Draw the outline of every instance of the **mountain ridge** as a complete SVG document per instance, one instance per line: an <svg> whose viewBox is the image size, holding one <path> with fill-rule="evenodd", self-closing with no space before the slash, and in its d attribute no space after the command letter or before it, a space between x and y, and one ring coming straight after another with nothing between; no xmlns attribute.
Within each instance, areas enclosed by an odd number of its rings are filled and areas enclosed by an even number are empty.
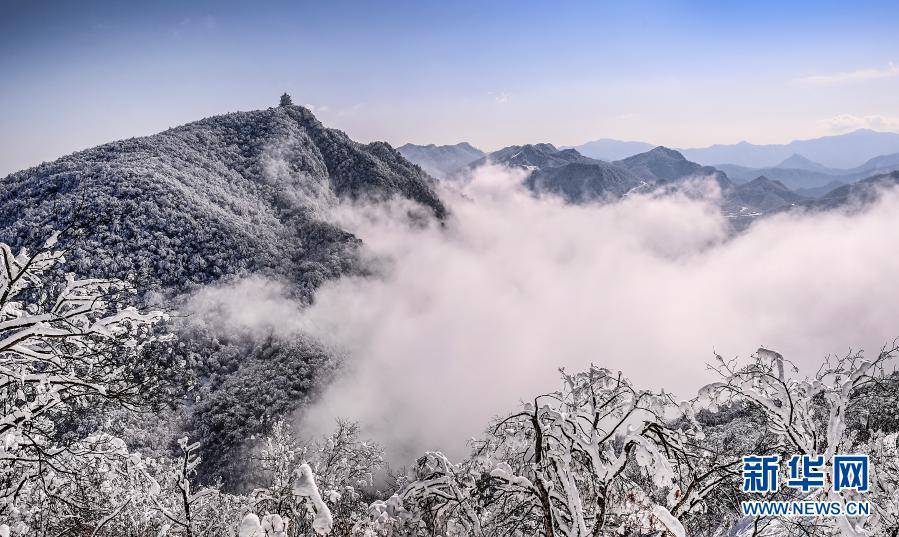
<svg viewBox="0 0 899 537"><path fill-rule="evenodd" d="M858 129L852 132L804 139L796 139L784 144L754 144L744 140L735 144L714 144L702 147L677 148L689 160L703 165L716 166L727 164L753 168L775 168L796 154L825 168L850 169L861 166L864 162L882 155L899 153L899 133L866 129ZM649 150L656 145L640 141L625 141L607 138L602 138L571 147L590 157L618 160ZM603 152L608 147L608 153L618 152L613 158Z"/></svg>
<svg viewBox="0 0 899 537"><path fill-rule="evenodd" d="M746 182L758 176L763 175L778 179L794 190L801 190L818 189L825 185L835 182L850 183L881 173L888 173L899 168L899 153L876 156L854 168L844 169L828 168L804 159L812 164L802 168L781 166L785 164L802 164L795 159L784 161L779 166L763 168L752 168L729 164L719 164L715 166L724 171L733 179L738 182Z"/></svg>
<svg viewBox="0 0 899 537"><path fill-rule="evenodd" d="M726 174L710 166L703 166L688 160L679 151L662 146L658 146L652 150L614 162L617 165L625 168L645 179L653 179L658 182L663 183L681 180L686 177L708 176L715 180L722 189L730 188L732 184Z"/></svg>
<svg viewBox="0 0 899 537"><path fill-rule="evenodd" d="M683 149L682 153L691 160L708 165L726 163L749 167L775 167L784 160L797 153L810 160L829 168L847 169L855 167L872 158L882 155L899 152L899 133L866 129L858 129L848 133L805 139L797 139L785 144L754 144L744 141L734 144L716 144L705 147Z"/></svg>
<svg viewBox="0 0 899 537"><path fill-rule="evenodd" d="M851 184L841 186L813 200L806 201L803 206L807 208L821 210L829 210L846 207L866 205L875 201L883 188L899 188L899 170L872 176Z"/></svg>
<svg viewBox="0 0 899 537"><path fill-rule="evenodd" d="M440 218L447 212L433 188L432 179L384 142L362 144L352 141L343 132L324 127L307 108L290 106L213 116L149 136L111 142L8 175L0 181L0 230L14 248L39 243L54 230L66 227L72 214L89 222L90 232L68 255L76 273L109 277L131 274L147 286L179 291L217 280L223 275L265 269L292 277L307 294L323 279L345 271L348 251L353 249L357 239L314 216L315 198L322 195L355 199L403 196L422 204ZM142 260L142 256L162 255L166 261ZM135 242L146 247L140 256L132 250ZM307 241L296 238L308 233Z"/></svg>
<svg viewBox="0 0 899 537"><path fill-rule="evenodd" d="M560 196L568 202L579 203L596 200L603 200L620 197L642 184L638 177L617 165L583 156L573 148L559 149L548 143L540 143L511 146L495 151L467 166L472 169L487 163L529 170L529 174L523 184L536 194L550 194Z"/></svg>

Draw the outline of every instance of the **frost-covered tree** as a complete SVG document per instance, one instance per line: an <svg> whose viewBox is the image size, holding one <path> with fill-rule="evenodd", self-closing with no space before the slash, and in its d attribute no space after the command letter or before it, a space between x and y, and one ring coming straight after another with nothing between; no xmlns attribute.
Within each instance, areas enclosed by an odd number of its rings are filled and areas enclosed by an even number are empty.
<svg viewBox="0 0 899 537"><path fill-rule="evenodd" d="M283 107L286 106L292 106L293 104L291 96L287 93L286 92L281 95L279 103L279 106Z"/></svg>
<svg viewBox="0 0 899 537"><path fill-rule="evenodd" d="M276 514L266 514L261 519L254 513L248 513L242 520L238 530L238 537L286 537L290 527L289 521Z"/></svg>
<svg viewBox="0 0 899 537"><path fill-rule="evenodd" d="M282 504L281 508L295 512L293 503L307 512L310 520L309 527L315 534L324 535L331 533L334 523L331 512L324 500L316 483L314 474L308 463L302 463L292 472L290 488L291 500L288 504ZM294 535L309 535L305 527L298 527L297 523L291 524L292 520L302 522L303 518L294 519L283 517L277 513L268 513L260 519L255 513L250 513L242 519L239 533L241 537L286 537ZM259 508L258 502L254 507Z"/></svg>
<svg viewBox="0 0 899 537"><path fill-rule="evenodd" d="M79 433L78 418L88 409L95 411L105 408L137 408L148 390L152 390L156 383L155 370L141 361L141 349L154 338L153 325L163 318L162 313L142 313L121 303L131 290L128 285L119 280L77 279L69 274L63 282L55 281L55 268L63 259L62 253L54 249L58 238L55 234L34 255L24 251L15 256L7 244L0 244L0 517L16 511L20 495L40 490L47 498L56 498L74 511L84 507L58 493L68 487L67 481L81 476L73 468L80 464L80 454L87 457L97 455L94 443Z"/></svg>
<svg viewBox="0 0 899 537"><path fill-rule="evenodd" d="M683 525L668 509L677 503L675 461L660 448L659 441L675 444L684 434L668 426L670 414L678 409L667 395L638 390L625 377L595 366L588 371L573 375L562 372L563 387L559 391L537 397L520 410L497 421L488 431L486 437L475 444L472 457L455 465L440 453L428 453L418 461L414 474L394 497L371 505L376 532L406 531L416 535L444 534L481 536L520 535L583 537L618 531L666 531L683 536Z"/></svg>
<svg viewBox="0 0 899 537"><path fill-rule="evenodd" d="M280 419L274 425L253 456L257 469L257 479L262 485L252 493L254 511L264 513L275 513L290 521L285 531L287 536L304 535L315 528L317 509L314 502L296 502L297 475L304 473L303 466L307 466L315 477L320 494L333 518L334 532L339 535L350 535L354 526L367 518L367 490L373 486L374 476L383 464L383 451L377 444L359 439L359 424L338 419L336 430L323 438L304 442L296 438L291 427Z"/></svg>
<svg viewBox="0 0 899 537"><path fill-rule="evenodd" d="M338 419L335 430L326 436L309 444L306 451L306 457L318 481L323 494L334 515L335 532L339 534L349 534L354 526L366 519L368 503L373 486L375 474L381 470L384 464L383 449L380 445L360 437L360 428L359 423Z"/></svg>
<svg viewBox="0 0 899 537"><path fill-rule="evenodd" d="M147 476L150 481L150 498L153 504L153 508L163 515L165 521L160 532L164 535L182 535L189 537L209 534L199 528L211 525L201 519L199 507L209 495L214 494L214 489L206 488L197 489L192 485L196 475L196 468L201 460L197 454L201 443L189 443L187 436L178 440L180 453L175 465L167 476L173 490L169 497L175 500L167 503L162 499L160 483L150 475Z"/></svg>
<svg viewBox="0 0 899 537"><path fill-rule="evenodd" d="M440 452L427 453L401 482L398 492L388 499L374 502L370 507L371 523L364 530L376 535L519 536L531 535L577 537L608 535L665 536L848 536L899 535L899 467L896 463L898 433L878 406L898 394L896 374L887 366L898 350L890 347L868 362L858 354L827 361L813 378L799 378L779 354L761 349L747 365L721 359L715 367L723 380L707 387L693 400L676 402L669 394L640 391L619 375L597 367L576 375L563 374L563 388L541 396L494 423L474 446L471 457L454 464ZM835 453L869 454L877 476L867 497L874 511L869 518L751 518L740 515L740 502L749 498L740 491L740 463L743 455L779 453L784 460L795 454L821 454L828 462ZM786 487L767 499L816 499L842 502L859 498L856 492L834 491L831 483L809 497Z"/></svg>
<svg viewBox="0 0 899 537"><path fill-rule="evenodd" d="M861 353L853 353L837 359L827 359L812 377L799 377L799 370L778 353L762 347L747 364L718 357L714 369L722 377L721 381L705 387L701 393L715 404L725 401L745 401L764 412L772 441L762 451L780 454L783 461L795 455L821 455L826 466L830 466L834 455L843 453L868 454L876 466L877 478L873 491L866 497L875 509L870 517L854 518L845 516L799 520L761 518L754 521L739 535L838 535L852 537L899 534L896 501L898 496L899 469L891 458L896 451L896 434L877 427L870 417L873 410L870 404L872 393L884 390L896 395L898 385L890 366L899 348L895 344L883 349L873 360L866 360ZM817 499L842 501L861 499L856 492L836 491L829 479L822 488L800 496L805 500ZM865 440L860 440L860 430L850 427L852 420L868 423L864 432ZM781 496L797 497L796 492L784 490Z"/></svg>
<svg viewBox="0 0 899 537"><path fill-rule="evenodd" d="M67 513L59 502L47 502L41 507L40 514L26 521L32 531L26 535L68 535L182 537L215 537L232 534L241 516L248 508L248 498L222 493L218 486L200 486L194 483L198 444L189 444L185 438L178 442L177 456L155 459L130 451L122 440L104 435L92 438L93 453L81 453L71 459L81 466L71 466L72 478L66 480L70 485L62 499L70 501L76 497L85 507L72 514Z"/></svg>

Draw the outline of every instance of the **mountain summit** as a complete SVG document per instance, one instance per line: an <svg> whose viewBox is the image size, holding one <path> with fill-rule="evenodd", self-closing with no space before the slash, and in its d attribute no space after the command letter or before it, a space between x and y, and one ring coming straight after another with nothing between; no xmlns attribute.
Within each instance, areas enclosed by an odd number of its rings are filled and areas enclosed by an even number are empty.
<svg viewBox="0 0 899 537"><path fill-rule="evenodd" d="M729 188L732 184L725 174L712 167L704 166L688 160L678 151L663 146L659 146L649 151L632 156L613 163L628 170L647 181L658 183L667 183L691 177L711 177L723 188Z"/></svg>
<svg viewBox="0 0 899 537"><path fill-rule="evenodd" d="M780 168L795 169L820 172L826 173L830 169L807 158L797 153L795 153L783 161L775 167Z"/></svg>
<svg viewBox="0 0 899 537"><path fill-rule="evenodd" d="M748 207L753 210L765 213L791 206L800 202L803 198L792 191L779 181L770 179L764 176L760 176L753 180L735 187L728 197L728 201L733 204L739 204L743 207Z"/></svg>

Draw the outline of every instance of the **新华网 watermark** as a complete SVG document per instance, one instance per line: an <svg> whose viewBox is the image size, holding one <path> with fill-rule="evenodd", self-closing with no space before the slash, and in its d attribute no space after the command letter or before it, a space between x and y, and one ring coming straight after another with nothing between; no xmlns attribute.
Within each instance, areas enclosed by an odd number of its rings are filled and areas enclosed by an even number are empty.
<svg viewBox="0 0 899 537"><path fill-rule="evenodd" d="M870 514L870 503L863 500L831 500L754 500L741 502L741 508L744 515L753 516L807 516L811 517L866 516ZM776 455L745 455L742 460L742 492L752 494L770 494L780 491L781 457ZM865 493L870 488L868 455L854 455L840 454L833 456L830 466L830 480L831 490L836 493L848 492ZM787 478L783 484L786 488L794 489L806 494L816 489L824 489L828 483L827 461L823 455L794 455L787 462Z"/></svg>

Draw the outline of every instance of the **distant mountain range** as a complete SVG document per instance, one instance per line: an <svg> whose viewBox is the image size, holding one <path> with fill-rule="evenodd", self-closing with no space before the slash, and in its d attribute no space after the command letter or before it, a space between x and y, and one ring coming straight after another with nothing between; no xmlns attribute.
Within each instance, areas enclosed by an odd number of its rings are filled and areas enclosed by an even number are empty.
<svg viewBox="0 0 899 537"><path fill-rule="evenodd" d="M398 152L410 161L419 165L422 169L435 178L443 179L472 162L483 157L485 153L466 142L453 145L444 145L438 146L433 144L427 145L406 144L397 148Z"/></svg>
<svg viewBox="0 0 899 537"><path fill-rule="evenodd" d="M690 161L706 165L731 164L753 168L785 167L821 171L803 167L801 163L789 160L796 154L825 167L843 169L855 168L876 156L899 153L899 133L883 132L861 129L849 133L804 140L796 140L786 144L757 145L745 141L735 144L718 144L702 148L678 149ZM606 160L616 160L648 150L654 146L641 142L629 142L607 139L601 139L573 147L585 156Z"/></svg>
<svg viewBox="0 0 899 537"><path fill-rule="evenodd" d="M803 140L796 140L786 144L757 145L746 142L730 145L714 145L709 147L681 150L686 158L705 164L714 165L725 163L751 167L775 167L796 153L827 167L845 169L856 167L875 157L888 154L899 153L899 134L861 129L846 134Z"/></svg>
<svg viewBox="0 0 899 537"><path fill-rule="evenodd" d="M876 199L879 188L899 186L899 171L894 171L889 173L876 175L851 184L841 186L813 200L808 200L802 203L803 206L815 209L829 210L848 205L863 205Z"/></svg>
<svg viewBox="0 0 899 537"><path fill-rule="evenodd" d="M572 203L615 199L634 193L654 190L669 191L682 189L691 178L711 178L718 184L721 194L721 204L724 214L732 218L735 227L742 228L758 216L796 206L815 208L836 205L850 197L842 194L844 187L862 179L899 168L899 154L878 156L853 169L830 168L797 153L788 155L774 166L766 168L753 168L733 165L705 166L687 159L682 152L661 146L610 162L589 157L572 148L559 149L547 142L506 147L470 161L459 170L451 171L448 175L462 176L468 171L488 163L529 170L524 185L536 193L557 195ZM432 167L441 154L456 153L446 149L458 146L414 146L417 152L406 151L410 159L426 158ZM449 170L451 165L438 162L440 170ZM818 197L832 201L820 204L812 202ZM628 142L627 148L641 147L640 143Z"/></svg>
<svg viewBox="0 0 899 537"><path fill-rule="evenodd" d="M762 175L781 181L787 186L795 190L812 190L826 185L837 186L854 182L873 175L890 172L899 168L899 153L875 157L852 169L842 169L830 168L810 160L799 154L793 155L775 167L761 168L752 168L729 164L720 164L715 166L736 182L745 182Z"/></svg>
<svg viewBox="0 0 899 537"><path fill-rule="evenodd" d="M803 198L815 198L841 186L869 177L899 169L899 134L859 130L849 134L797 141L782 145L757 145L744 143L676 151L683 159L666 160L657 152L652 160L655 166L675 166L660 176L651 172L644 161L653 148L649 143L601 139L572 148L558 149L550 144L531 144L504 148L487 155L465 142L452 146L417 146L409 144L400 148L402 154L436 177L444 178L479 165L487 160L512 166L532 167L541 170L532 177L529 184L566 185L563 190L570 197L580 190L595 195L619 190L630 183L620 171L596 163L607 161L640 177L652 175L655 181L665 180L667 174L718 174L719 183L727 187L719 178L724 174L734 184L749 183L760 177L778 182ZM854 162L863 156L868 158L853 167L835 167L821 162ZM773 162L766 166L746 166L738 162ZM582 166L548 171L558 165L576 163ZM596 186L610 178L614 171L616 180L602 188ZM599 183L590 187L591 173ZM809 157L816 154L820 159Z"/></svg>
<svg viewBox="0 0 899 537"><path fill-rule="evenodd" d="M812 199L820 197L845 184L839 181L832 181L824 185L816 187L802 188L798 188L793 190L798 194L804 198Z"/></svg>
<svg viewBox="0 0 899 537"><path fill-rule="evenodd" d="M710 166L704 166L688 160L678 151L660 146L649 151L617 161L614 164L625 168L649 183L653 188L680 189L686 181L693 179L713 179L720 189L722 210L726 216L733 218L734 225L739 228L745 226L754 217L794 205L803 198L781 183L762 176L748 183L736 184L722 171Z"/></svg>
<svg viewBox="0 0 899 537"><path fill-rule="evenodd" d="M611 163L583 156L574 149L558 149L551 144L543 143L503 148L469 164L470 169L488 162L513 167L524 168L531 171L523 184L538 194L548 193L561 196L569 202L578 203L619 198L633 193L654 190L671 191L681 189L692 179L714 179L722 191L722 207L727 215L736 218L750 218L794 204L803 198L778 182L762 177L749 183L740 185L733 183L723 171L689 161L678 151L663 147L659 147Z"/></svg>

